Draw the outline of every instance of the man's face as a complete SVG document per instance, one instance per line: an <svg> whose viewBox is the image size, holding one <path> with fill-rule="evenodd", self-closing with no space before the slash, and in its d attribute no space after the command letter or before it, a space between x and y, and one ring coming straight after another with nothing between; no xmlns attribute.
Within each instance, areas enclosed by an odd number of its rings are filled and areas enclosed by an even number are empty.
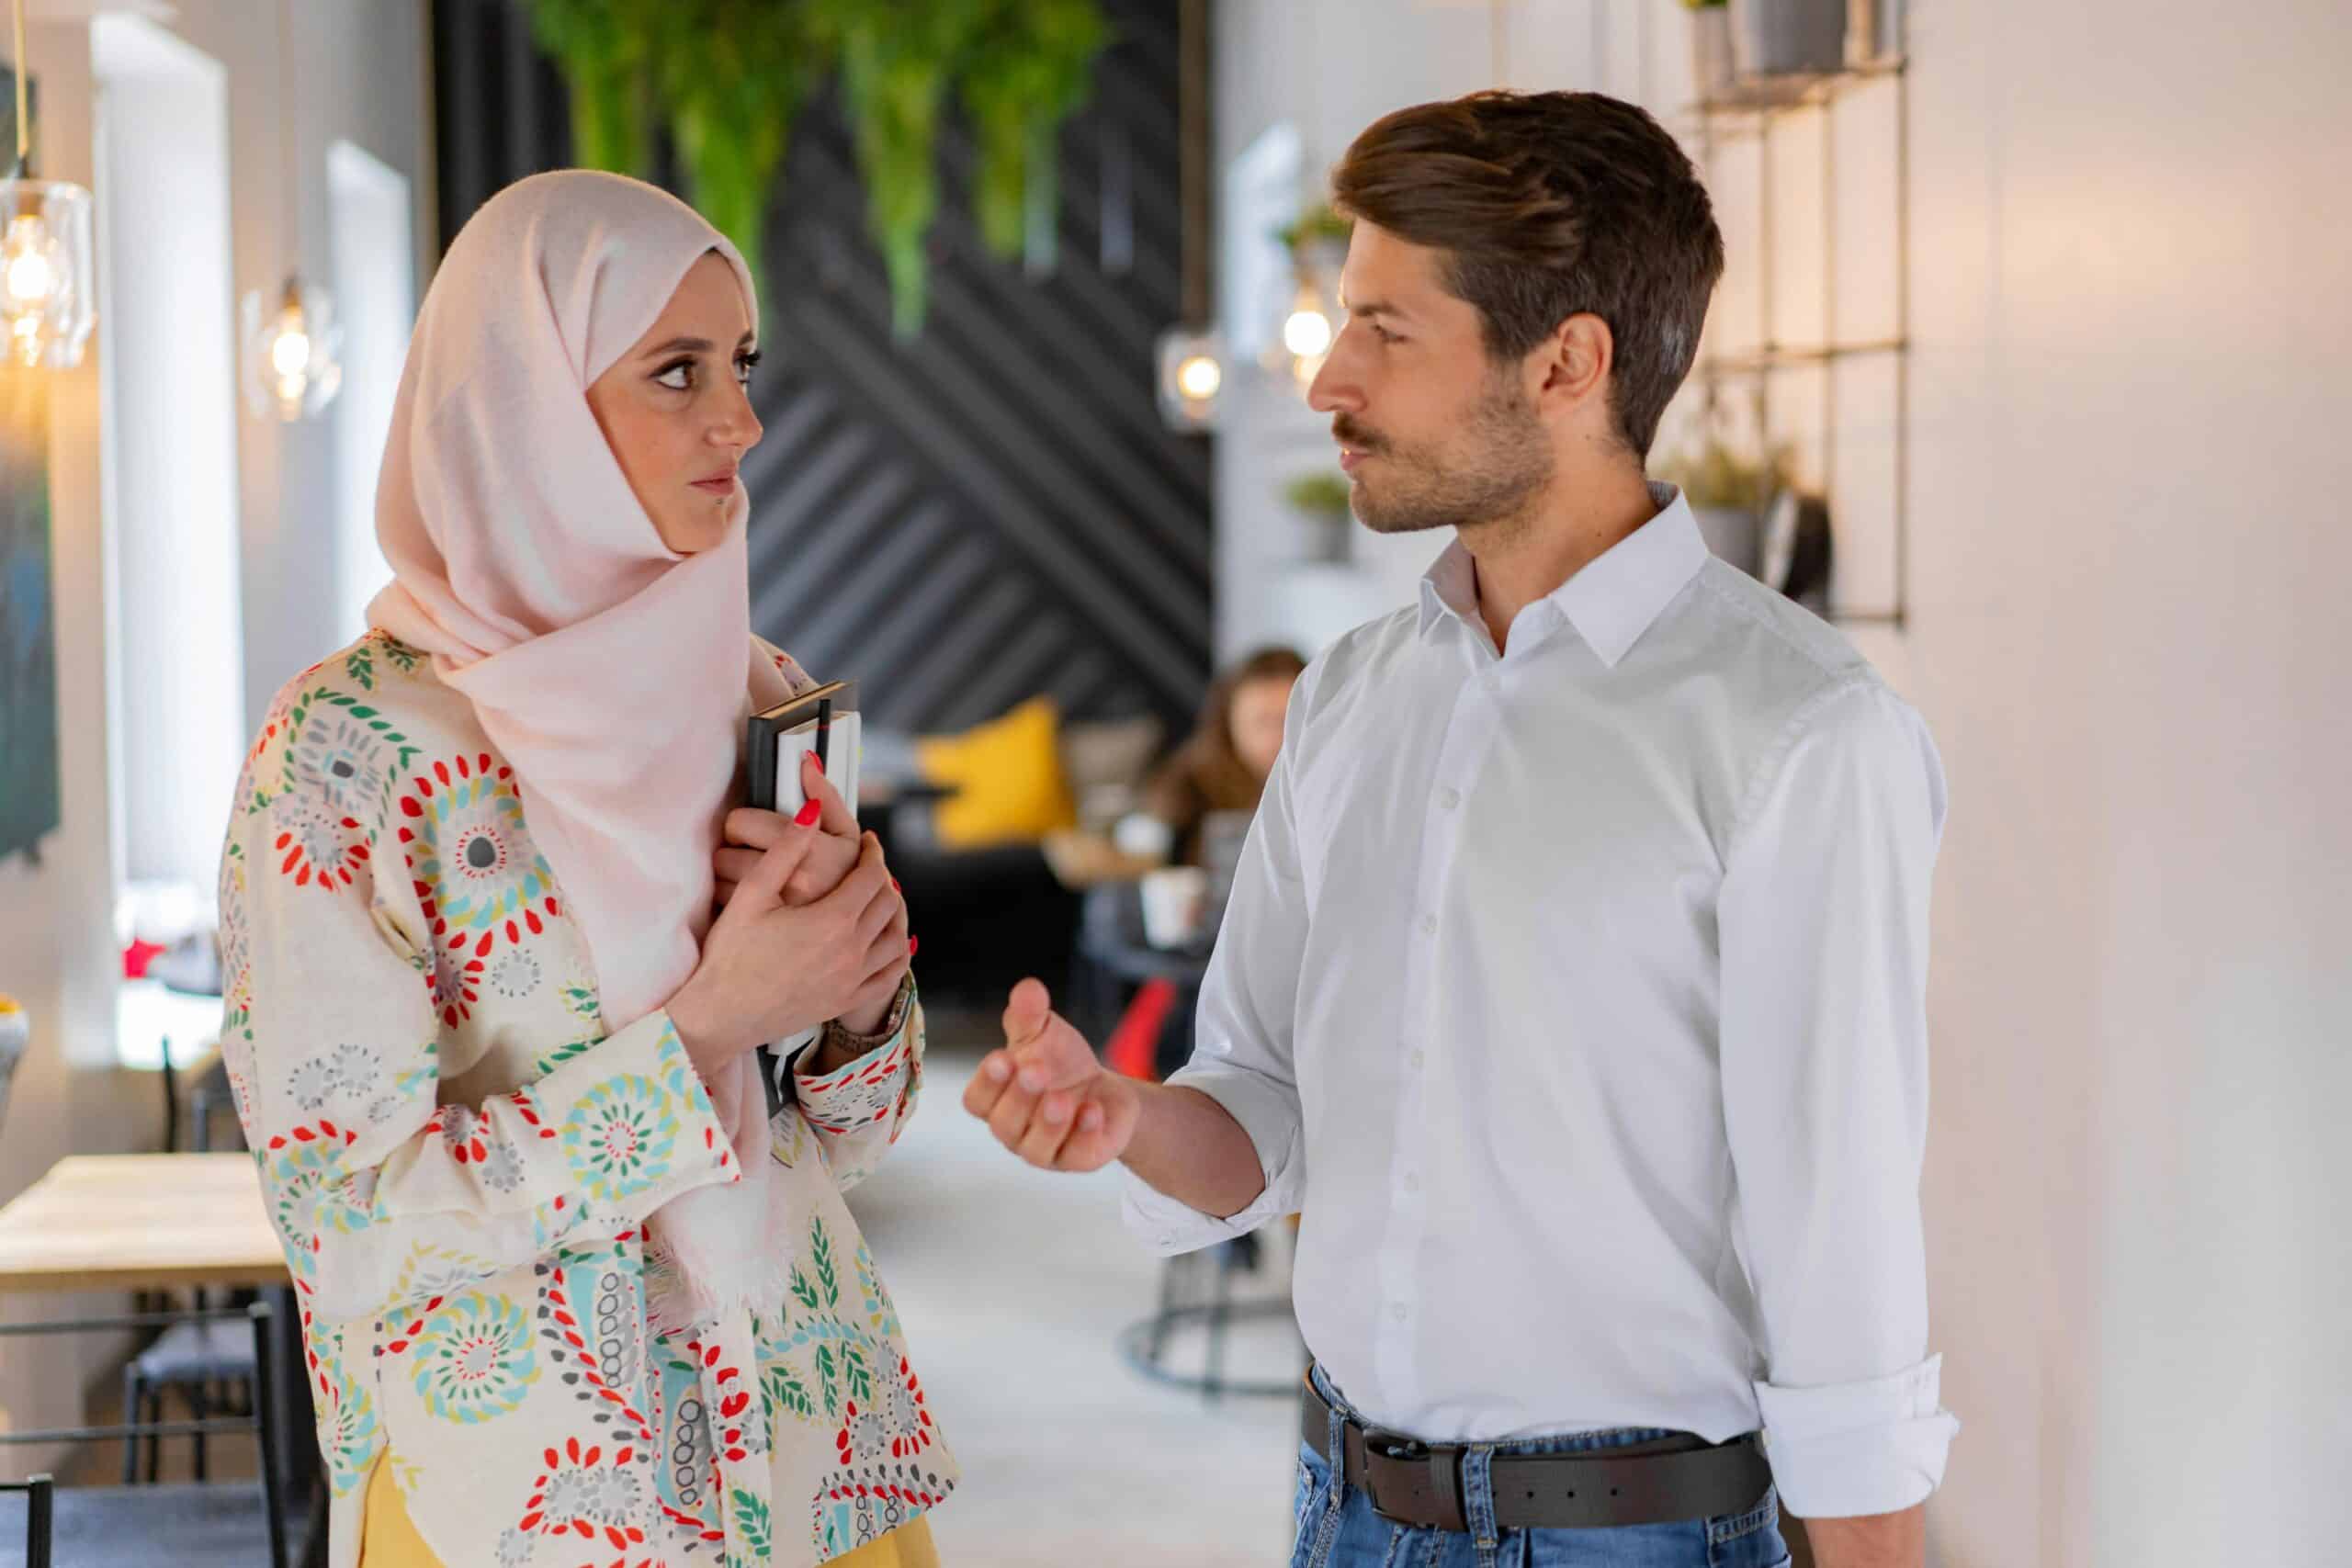
<svg viewBox="0 0 2352 1568"><path fill-rule="evenodd" d="M1358 518L1375 532L1411 532L1445 526L1474 527L1520 516L1552 480L1555 464L1550 432L1536 412L1521 363L1497 365L1487 355L1478 310L1444 288L1440 252L1408 243L1361 220L1354 229L1340 293L1349 317L1307 397L1311 407L1332 416L1334 435L1353 484L1352 507Z"/></svg>

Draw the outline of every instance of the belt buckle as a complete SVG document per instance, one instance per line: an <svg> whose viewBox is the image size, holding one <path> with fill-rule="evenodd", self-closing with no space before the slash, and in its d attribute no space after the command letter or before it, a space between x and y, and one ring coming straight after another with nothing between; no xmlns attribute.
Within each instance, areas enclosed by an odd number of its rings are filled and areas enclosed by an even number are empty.
<svg viewBox="0 0 2352 1568"><path fill-rule="evenodd" d="M1438 1451L1429 1443L1406 1434L1367 1426L1363 1433L1363 1443L1368 1457L1374 1455L1391 1461L1432 1463ZM1375 1514L1397 1523L1415 1524L1419 1522L1390 1514L1384 1508L1371 1467L1367 1462L1364 1487Z"/></svg>

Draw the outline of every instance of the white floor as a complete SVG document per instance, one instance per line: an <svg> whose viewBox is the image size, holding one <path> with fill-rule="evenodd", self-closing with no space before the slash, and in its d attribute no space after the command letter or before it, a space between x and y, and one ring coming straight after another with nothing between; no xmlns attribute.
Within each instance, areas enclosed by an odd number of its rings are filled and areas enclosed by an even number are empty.
<svg viewBox="0 0 2352 1568"><path fill-rule="evenodd" d="M888 1162L850 1198L900 1310L917 1372L965 1472L960 1493L933 1517L944 1568L1252 1568L1286 1562L1297 1427L1295 1400L1226 1400L1216 1404L1145 1381L1118 1357L1118 1331L1154 1309L1160 1269L1120 1227L1117 1182L1107 1174L1078 1179L1033 1170L1002 1151L959 1103L972 1057L935 1044L921 1110ZM1236 1331L1228 1370L1275 1381L1296 1376L1302 1353L1286 1325ZM1288 1230L1276 1226L1269 1273L1286 1265ZM1243 1286L1261 1295L1281 1286L1271 1279Z"/></svg>

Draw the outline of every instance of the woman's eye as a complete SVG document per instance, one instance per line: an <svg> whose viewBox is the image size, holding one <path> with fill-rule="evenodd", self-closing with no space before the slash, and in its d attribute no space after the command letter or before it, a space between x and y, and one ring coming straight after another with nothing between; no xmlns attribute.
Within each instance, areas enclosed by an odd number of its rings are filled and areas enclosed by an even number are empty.
<svg viewBox="0 0 2352 1568"><path fill-rule="evenodd" d="M762 356L756 350L739 355L736 360L736 375L739 385L748 385L752 378L752 373L761 362Z"/></svg>
<svg viewBox="0 0 2352 1568"><path fill-rule="evenodd" d="M664 367L653 377L657 384L673 390L691 390L693 383L694 363L690 360L680 360Z"/></svg>

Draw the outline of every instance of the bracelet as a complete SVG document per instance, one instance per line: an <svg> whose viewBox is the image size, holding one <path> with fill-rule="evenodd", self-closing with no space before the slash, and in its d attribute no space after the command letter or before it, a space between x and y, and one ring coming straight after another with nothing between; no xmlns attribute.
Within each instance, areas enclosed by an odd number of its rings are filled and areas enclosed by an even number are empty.
<svg viewBox="0 0 2352 1568"><path fill-rule="evenodd" d="M915 993L915 984L912 975L904 976L880 1030L869 1034L850 1031L836 1019L824 1025L825 1044L840 1046L849 1051L853 1056L862 1056L891 1041L904 1029Z"/></svg>

